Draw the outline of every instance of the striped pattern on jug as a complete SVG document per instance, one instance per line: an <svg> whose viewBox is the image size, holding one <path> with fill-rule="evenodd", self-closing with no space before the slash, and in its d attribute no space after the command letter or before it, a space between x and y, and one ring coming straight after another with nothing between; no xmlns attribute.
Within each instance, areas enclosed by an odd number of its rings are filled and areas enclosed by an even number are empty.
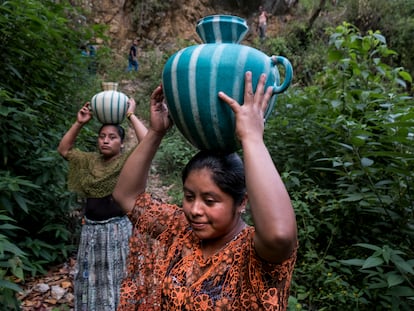
<svg viewBox="0 0 414 311"><path fill-rule="evenodd" d="M200 38L206 43L239 43L243 39L246 34L248 30L247 22L243 19L239 17L235 16L225 15L213 15L204 18L199 21L196 27L196 31Z"/></svg>
<svg viewBox="0 0 414 311"><path fill-rule="evenodd" d="M235 128L235 121L233 113L228 105L218 98L218 92L222 91L242 104L244 96L244 75L247 70L252 72L253 87L255 90L260 73L266 73L268 77L266 86L279 85L279 74L277 70L272 64L271 59L258 50L246 46L222 43L224 44L203 44L189 47L178 52L167 61L163 73L163 87L171 117L180 131L193 145L202 150L236 151L240 146L234 132ZM267 111L271 111L276 100L276 95L274 95Z"/></svg>
<svg viewBox="0 0 414 311"><path fill-rule="evenodd" d="M128 97L124 94L120 92L111 90L112 91L104 91L94 95L91 101L91 107L94 114L101 123L106 124L119 124L124 120L128 106Z"/></svg>

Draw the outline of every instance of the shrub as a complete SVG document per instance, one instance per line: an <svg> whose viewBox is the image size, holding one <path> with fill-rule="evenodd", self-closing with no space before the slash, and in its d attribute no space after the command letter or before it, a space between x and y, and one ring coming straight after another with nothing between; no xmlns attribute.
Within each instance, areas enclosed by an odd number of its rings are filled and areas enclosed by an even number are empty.
<svg viewBox="0 0 414 311"><path fill-rule="evenodd" d="M56 151L57 144L67 127L68 116L74 109L71 101L77 102L77 93L81 83L86 89L91 79L86 65L82 60L79 49L81 42L87 39L86 26L77 24L69 18L78 14L66 2L15 0L0 3L0 51L2 56L0 60L0 137L2 158L0 164L0 214L2 221L0 228L0 302L4 308L14 308L18 304L13 295L18 288L14 281L23 281L25 275L43 272L45 267L66 257L74 250L74 234L77 220L70 213L77 205L73 196L66 189L66 166Z"/></svg>
<svg viewBox="0 0 414 311"><path fill-rule="evenodd" d="M412 188L414 184L413 165L413 138L414 126L411 99L406 93L406 83L411 81L411 76L401 67L392 68L386 61L397 54L388 48L384 37L378 32L369 31L364 37L353 25L345 23L330 31L330 40L324 70L315 76L315 85L300 89L294 86L285 94L280 97L273 116L267 123L265 139L273 158L281 171L294 200L298 221L301 247L294 279L293 291L296 301L309 310L372 310L373 306L382 305L395 310L399 307L412 306L411 294L401 297L391 290L365 288L363 284L372 284L375 277L366 275L365 271L357 270L344 265L342 259L355 258L364 258L364 252L349 246L358 243L374 245L385 245L412 258L413 241ZM392 275L399 274L395 267L387 271ZM401 303L395 304L397 297ZM411 278L409 272L406 277Z"/></svg>

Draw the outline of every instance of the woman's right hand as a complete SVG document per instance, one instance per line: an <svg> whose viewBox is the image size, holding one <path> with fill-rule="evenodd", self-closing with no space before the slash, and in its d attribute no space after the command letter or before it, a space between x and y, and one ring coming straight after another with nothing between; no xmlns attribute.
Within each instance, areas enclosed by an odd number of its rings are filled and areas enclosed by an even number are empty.
<svg viewBox="0 0 414 311"><path fill-rule="evenodd" d="M70 129L66 133L62 138L59 144L58 148L58 152L65 158L67 158L68 153L72 148L78 135L84 124L90 121L92 117L92 113L90 110L90 103L88 102L83 105L83 106L78 112L76 122L74 122Z"/></svg>
<svg viewBox="0 0 414 311"><path fill-rule="evenodd" d="M150 103L151 107L150 106L151 120L151 129L158 134L165 135L166 132L171 128L173 124L171 118L170 120L168 108L165 100L163 90L160 84L153 92L150 99Z"/></svg>
<svg viewBox="0 0 414 311"><path fill-rule="evenodd" d="M77 116L77 122L83 125L84 124L88 122L92 119L92 112L90 109L90 102L86 102L82 108L78 111Z"/></svg>

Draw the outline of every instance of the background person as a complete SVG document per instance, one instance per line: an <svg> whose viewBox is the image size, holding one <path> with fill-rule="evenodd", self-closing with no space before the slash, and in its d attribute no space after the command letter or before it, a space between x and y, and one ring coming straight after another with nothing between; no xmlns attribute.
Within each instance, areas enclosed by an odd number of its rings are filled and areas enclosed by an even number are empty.
<svg viewBox="0 0 414 311"><path fill-rule="evenodd" d="M81 51L81 55L87 57L89 56L89 52L86 45L81 45L80 49Z"/></svg>
<svg viewBox="0 0 414 311"><path fill-rule="evenodd" d="M128 66L127 71L130 72L131 70L138 71L139 64L138 61L137 56L137 52L138 40L134 38L132 46L130 48L128 58Z"/></svg>
<svg viewBox="0 0 414 311"><path fill-rule="evenodd" d="M130 243L127 277L123 281L119 311L134 310L236 310L287 310L290 284L296 258L297 240L297 229L295 217L289 196L263 140L264 124L264 112L272 93L271 87L264 91L266 77L262 74L255 95L252 89L251 73L247 72L244 101L242 106L223 93L219 93L220 98L226 102L234 112L236 120L236 133L242 145L244 164L236 153L224 154L202 151L195 155L184 169L182 177L184 194L182 207L160 201L145 191L151 163L164 136L171 125L161 85L151 95L151 124L148 133L128 159L122 171L113 195L128 215L134 227ZM249 201L255 227L247 225L241 217Z"/></svg>
<svg viewBox="0 0 414 311"><path fill-rule="evenodd" d="M121 126L116 124L103 124L99 130L98 143L98 152L86 152L73 148L77 137L84 125L92 119L92 113L89 108L90 103L86 103L78 112L76 121L62 138L58 147L58 151L69 163L68 185L70 190L77 192L80 196L86 200L84 210L84 218L78 250L74 282L75 310L100 311L115 311L119 301L119 289L124 276L128 249L128 240L131 234L131 224L120 207L112 198L112 192L122 167L129 153L123 152L125 131ZM134 113L136 105L135 101L131 98L128 102L128 116L137 136L138 140L142 140L148 130Z"/></svg>
<svg viewBox="0 0 414 311"><path fill-rule="evenodd" d="M268 17L268 13L264 10L263 6L260 6L259 9L258 24L257 29L259 33L259 36L262 41L264 41L266 37L267 23Z"/></svg>
<svg viewBox="0 0 414 311"><path fill-rule="evenodd" d="M97 54L96 56L97 50L95 46L96 45L90 44L89 43L88 48L90 58L90 62L88 68L90 74L96 74L97 70Z"/></svg>

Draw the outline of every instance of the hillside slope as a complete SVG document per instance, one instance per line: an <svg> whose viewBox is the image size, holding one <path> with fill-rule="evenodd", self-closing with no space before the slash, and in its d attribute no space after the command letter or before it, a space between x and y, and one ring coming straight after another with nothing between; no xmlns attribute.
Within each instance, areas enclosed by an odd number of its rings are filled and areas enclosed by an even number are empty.
<svg viewBox="0 0 414 311"><path fill-rule="evenodd" d="M195 30L196 22L206 15L221 14L226 14L239 16L247 20L250 30L245 39L247 42L256 36L256 19L257 11L248 11L244 8L238 8L237 1L186 0L180 0L170 1L163 5L155 5L156 1L146 1L136 4L134 0L109 0L87 1L83 0L82 5L88 16L87 23L104 24L109 27L110 46L121 52L127 51L133 38L139 38L141 48L151 48L158 46L161 50L175 44L179 39L197 43L201 42ZM270 15L268 30L268 34L277 34L281 26L282 18ZM225 4L232 1L234 5Z"/></svg>

